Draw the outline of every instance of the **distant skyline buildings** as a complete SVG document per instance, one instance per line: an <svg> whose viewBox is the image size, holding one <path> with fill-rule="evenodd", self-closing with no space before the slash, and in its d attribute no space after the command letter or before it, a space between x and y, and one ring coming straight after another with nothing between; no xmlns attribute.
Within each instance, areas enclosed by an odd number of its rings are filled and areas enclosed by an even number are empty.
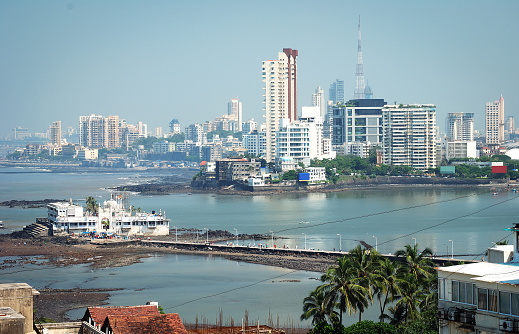
<svg viewBox="0 0 519 334"><path fill-rule="evenodd" d="M79 116L79 142L80 146L92 148L101 148L105 147L106 135L107 128L104 116L92 114L88 116Z"/></svg>
<svg viewBox="0 0 519 334"><path fill-rule="evenodd" d="M344 90L344 81L342 80L336 79L336 81L331 84L329 90L329 100L331 100L333 105L334 105L338 102L343 102L345 101Z"/></svg>
<svg viewBox="0 0 519 334"><path fill-rule="evenodd" d="M126 123L125 119L121 119L116 115L111 115L107 117L100 115L91 114L90 116L79 116L79 145L86 148L118 148L123 147L128 149L137 138L147 138L147 124L140 121L137 126Z"/></svg>
<svg viewBox="0 0 519 334"><path fill-rule="evenodd" d="M234 132L238 132L242 131L243 116L242 113L242 102L239 101L238 98L233 98L235 99L231 99L228 103L228 114L230 118L235 124L233 128Z"/></svg>
<svg viewBox="0 0 519 334"><path fill-rule="evenodd" d="M62 138L61 133L61 121L56 121L55 123L54 121L50 127L50 144L54 146L61 146L62 141L61 143Z"/></svg>

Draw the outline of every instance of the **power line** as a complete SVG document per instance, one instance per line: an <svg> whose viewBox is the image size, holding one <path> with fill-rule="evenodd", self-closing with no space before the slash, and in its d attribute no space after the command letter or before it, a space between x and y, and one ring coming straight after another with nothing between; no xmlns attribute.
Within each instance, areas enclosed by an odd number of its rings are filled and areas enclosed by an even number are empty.
<svg viewBox="0 0 519 334"><path fill-rule="evenodd" d="M481 192L479 193L461 196L445 200L429 203L422 204L401 208L384 211L357 216L343 219L313 224L309 224L305 226L300 226L292 227L276 231L273 233L280 233L293 230L302 229L332 224L361 219L369 217L379 216L381 215L403 211L434 205L448 202L455 201L461 199L480 195L487 192ZM267 232L263 234L268 234Z"/></svg>
<svg viewBox="0 0 519 334"><path fill-rule="evenodd" d="M519 196L515 196L515 197L501 201L502 202L495 203L483 208L470 213L466 214L447 220L440 223L431 225L432 226L425 227L410 233L408 233L404 235L379 243L379 245L384 244L400 239L408 237L411 235L430 229L446 224L459 219L469 217L493 207L497 206L502 204L516 199L519 198Z"/></svg>
<svg viewBox="0 0 519 334"><path fill-rule="evenodd" d="M194 302L205 299L214 297L232 292L238 290L254 286L262 283L268 281L278 278L283 277L297 272L300 270L292 270L290 272L276 276L268 278L255 282L245 285L234 288L224 291L210 295L203 296L195 299L190 300L185 302L165 309L169 310L175 308Z"/></svg>

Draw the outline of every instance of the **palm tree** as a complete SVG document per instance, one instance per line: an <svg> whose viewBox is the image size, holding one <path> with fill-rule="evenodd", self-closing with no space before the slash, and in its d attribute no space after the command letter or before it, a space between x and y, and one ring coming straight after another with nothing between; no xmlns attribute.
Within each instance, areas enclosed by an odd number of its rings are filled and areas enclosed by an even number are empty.
<svg viewBox="0 0 519 334"><path fill-rule="evenodd" d="M368 293L368 289L362 285L362 280L357 277L352 269L353 267L351 260L346 256L336 259L336 265L328 269L326 273L321 278L322 281L327 283L321 286L327 297L327 301L328 305L336 305L336 299L339 299L339 322L342 326L342 313L348 311L349 315L350 315L358 310L363 310L368 304L368 300L366 297Z"/></svg>
<svg viewBox="0 0 519 334"><path fill-rule="evenodd" d="M372 249L369 252L358 244L355 248L349 251L348 256L352 266L353 275L359 280L359 284L366 288L366 299L373 303L373 290L376 285L376 269L380 260L380 256L378 252ZM361 320L361 316L368 304L365 305L361 303L358 307L359 313L359 323Z"/></svg>
<svg viewBox="0 0 519 334"><path fill-rule="evenodd" d="M406 245L404 250L399 250L394 254L398 257L405 257L404 264L402 268L405 272L410 273L417 279L425 279L429 278L431 274L435 272L434 265L432 261L429 257L433 254L431 248L426 248L421 252L418 251L418 245L411 246L410 244Z"/></svg>
<svg viewBox="0 0 519 334"><path fill-rule="evenodd" d="M420 311L422 312L429 309L433 308L437 308L438 302L438 282L437 271L435 274L431 275L427 281L423 284L424 290L424 297L420 304Z"/></svg>
<svg viewBox="0 0 519 334"><path fill-rule="evenodd" d="M403 277L400 286L401 297L396 304L396 307L401 307L404 311L404 315L405 321L414 320L420 317L420 311L419 306L426 297L426 293L420 280L415 277L413 273L405 273Z"/></svg>
<svg viewBox="0 0 519 334"><path fill-rule="evenodd" d="M388 319L390 324L396 326L404 322L405 319L404 308L400 306L396 306L392 307L389 307L388 310L390 314L390 315L383 314L384 319Z"/></svg>
<svg viewBox="0 0 519 334"><path fill-rule="evenodd" d="M94 215L96 215L98 210L98 204L95 198L91 196L88 196L86 199L86 207L87 211Z"/></svg>
<svg viewBox="0 0 519 334"><path fill-rule="evenodd" d="M334 302L328 302L326 296L325 291L321 287L317 287L316 290L312 291L309 296L305 297L303 301L303 313L300 317L301 320L306 320L312 317L312 325L322 322L326 322L326 318L328 317L331 323L335 323L337 321L338 313L333 310Z"/></svg>
<svg viewBox="0 0 519 334"><path fill-rule="evenodd" d="M378 299L381 313L379 320L384 323L385 315L385 309L388 303L398 300L400 297L400 288L401 280L398 275L400 266L400 262L393 262L387 258L384 258L378 262L378 266L375 271L376 274L374 292Z"/></svg>

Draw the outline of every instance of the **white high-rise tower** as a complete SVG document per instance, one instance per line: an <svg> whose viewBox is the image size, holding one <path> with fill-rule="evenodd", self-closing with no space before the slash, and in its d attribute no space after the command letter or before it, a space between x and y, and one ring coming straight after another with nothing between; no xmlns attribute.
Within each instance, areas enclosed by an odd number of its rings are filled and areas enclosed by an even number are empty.
<svg viewBox="0 0 519 334"><path fill-rule="evenodd" d="M268 60L262 62L262 79L264 83L264 108L266 120L266 160L269 162L274 162L276 151L276 133L279 129L281 119L288 119L294 122L297 118L297 72L296 59L299 51L288 48L284 48L282 52L278 53L278 60Z"/></svg>
<svg viewBox="0 0 519 334"><path fill-rule="evenodd" d="M312 96L312 106L317 107L319 107L320 112L320 116L323 120L325 119L326 109L327 104L324 97L324 90L319 86L318 86L315 91L315 92Z"/></svg>
<svg viewBox="0 0 519 334"><path fill-rule="evenodd" d="M486 103L486 115L485 119L486 137L486 143L491 145L495 144L499 145L504 143L504 100L501 94L499 101L489 102Z"/></svg>
<svg viewBox="0 0 519 334"><path fill-rule="evenodd" d="M236 97L235 99L231 99L228 103L228 114L235 123L236 121L236 127L234 127L234 132L238 132L242 131L242 102L240 102Z"/></svg>

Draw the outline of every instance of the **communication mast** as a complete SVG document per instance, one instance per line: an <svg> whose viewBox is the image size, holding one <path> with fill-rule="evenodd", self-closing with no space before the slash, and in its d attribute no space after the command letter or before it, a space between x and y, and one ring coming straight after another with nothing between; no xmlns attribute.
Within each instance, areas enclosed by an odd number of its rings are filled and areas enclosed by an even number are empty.
<svg viewBox="0 0 519 334"><path fill-rule="evenodd" d="M365 97L365 85L363 69L363 65L361 45L361 31L360 20L360 16L359 14L358 33L358 59L356 69L356 85L354 95L354 99L364 99Z"/></svg>

